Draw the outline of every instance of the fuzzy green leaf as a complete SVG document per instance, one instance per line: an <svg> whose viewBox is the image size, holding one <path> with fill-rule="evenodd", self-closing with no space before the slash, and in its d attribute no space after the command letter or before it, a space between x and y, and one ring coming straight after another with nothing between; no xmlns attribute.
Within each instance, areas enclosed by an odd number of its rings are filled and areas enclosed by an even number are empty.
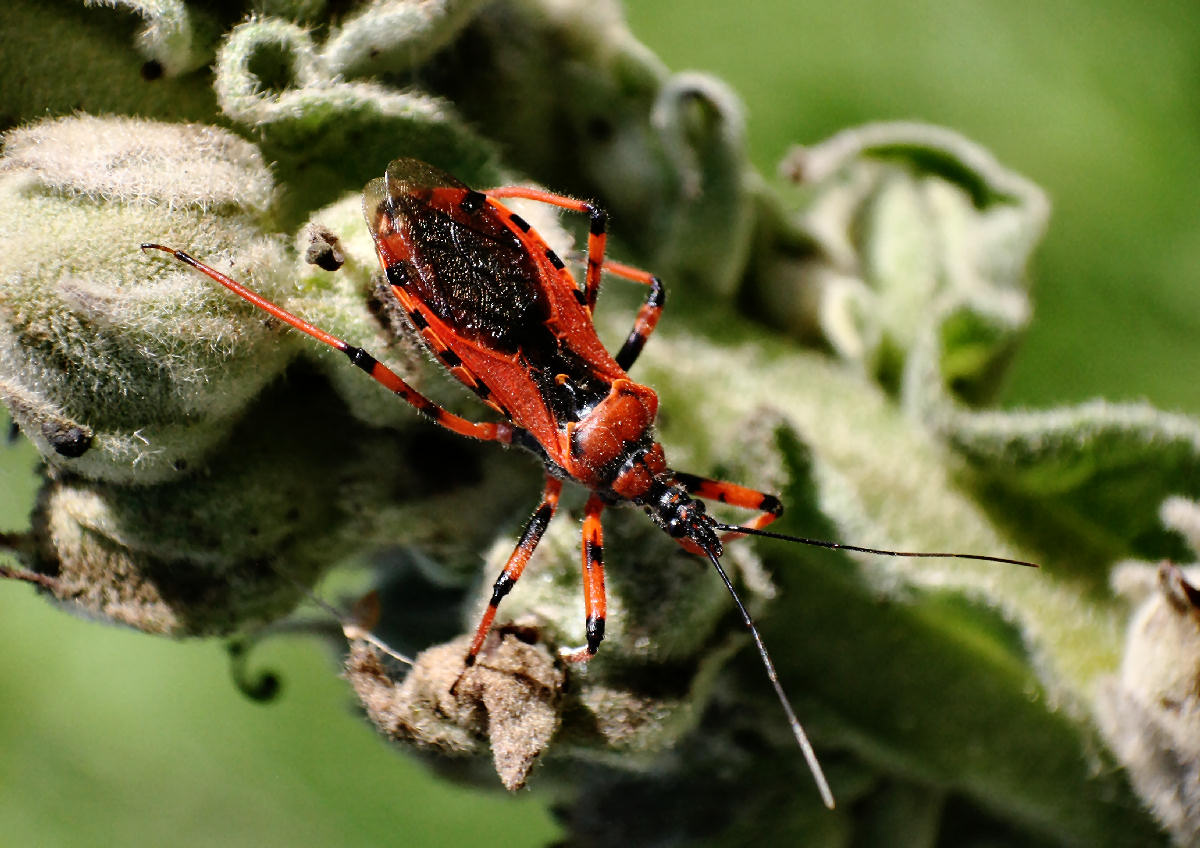
<svg viewBox="0 0 1200 848"><path fill-rule="evenodd" d="M387 735L457 754L480 750L484 723L503 780L552 791L577 840L853 844L928 844L953 834L983 839L998 822L1021 844L1150 845L1164 838L1139 799L1182 841L1195 834L1194 796L1180 780L1195 760L1188 720L1195 618L1182 577L1147 595L1123 645L1129 610L1107 583L1115 557L1186 556L1188 500L1169 500L1167 531L1154 511L1171 496L1200 497L1200 424L1139 405L1036 411L982 410L1031 317L1024 268L1049 214L1042 191L954 132L905 123L851 129L788 159L789 185L772 188L746 164L743 109L725 85L699 74L673 75L628 32L613 2L368 2L347 15L319 0L270 0L252 17L231 14L215 42L189 7L174 2L44 12L18 0L12 13L31 34L8 62L17 120L59 115L6 135L0 193L0 396L50 466L29 535L7 538L44 590L84 611L160 634L229 634L278 623L333 564L377 557L382 639L408 650L439 641L432 684L407 686L358 655L360 694ZM633 510L605 512L610 628L600 655L586 668L555 669L550 653L584 638L574 492L500 615L518 622L487 643L478 679L458 673L456 633L470 633L539 484L537 460L456 440L429 425L330 350L278 326L192 270L135 248L145 240L185 249L376 356L451 409L483 415L425 359L381 279L356 193L398 156L423 156L478 187L525 178L597 200L611 212L613 249L666 279L672 306L631 375L660 393L660 435L672 466L784 494L784 531L902 550L947 550L1038 559L1042 570L954 560L887 559L733 541L723 559L764 633L843 807L825 812L721 581ZM564 258L587 221L520 208ZM632 318L614 281L596 311L603 338L620 342ZM334 272L304 262L314 225L339 241L345 262ZM76 110L200 119L201 125L68 114ZM59 57L52 33L78 34L79 55ZM745 306L783 333L737 315ZM474 780L478 757L454 773Z"/></svg>

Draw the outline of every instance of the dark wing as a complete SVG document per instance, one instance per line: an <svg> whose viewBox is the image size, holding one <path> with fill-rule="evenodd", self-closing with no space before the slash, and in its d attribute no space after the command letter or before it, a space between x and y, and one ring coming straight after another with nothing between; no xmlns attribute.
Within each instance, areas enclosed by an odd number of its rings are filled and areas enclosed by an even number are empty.
<svg viewBox="0 0 1200 848"><path fill-rule="evenodd" d="M467 190L467 186L452 175L423 161L411 158L401 158L391 162L388 166L383 180L386 184L390 195L397 196L440 187L449 187Z"/></svg>
<svg viewBox="0 0 1200 848"><path fill-rule="evenodd" d="M379 248L391 284L405 288L458 335L502 353L512 353L536 343L544 334L550 307L538 277L539 269L524 245L502 218L490 212L481 193L472 191L455 178L425 163L405 158L391 163L384 178L368 185L364 195L364 211Z"/></svg>
<svg viewBox="0 0 1200 848"><path fill-rule="evenodd" d="M390 284L433 350L452 373L540 441L553 458L559 453L558 430L569 421L574 421L606 396L614 379L625 376L596 335L577 283L541 238L509 210L430 165L412 160L398 160L389 166L386 177L368 184L364 196L364 211Z"/></svg>

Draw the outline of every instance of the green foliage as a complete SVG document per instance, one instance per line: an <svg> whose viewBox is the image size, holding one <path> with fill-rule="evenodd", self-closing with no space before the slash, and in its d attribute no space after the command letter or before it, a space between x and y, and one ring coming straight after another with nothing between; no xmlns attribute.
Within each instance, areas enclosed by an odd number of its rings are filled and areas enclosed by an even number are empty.
<svg viewBox="0 0 1200 848"><path fill-rule="evenodd" d="M350 680L374 723L390 737L426 750L448 778L521 785L554 802L574 844L802 839L817 844L969 842L997 832L1014 844L1124 845L1196 838L1195 800L1176 776L1200 764L1189 691L1200 654L1199 596L1177 568L1132 592L1146 566L1122 565L1116 585L1142 605L1134 620L1108 581L1114 560L1194 556L1200 422L1148 406L1095 403L1028 412L986 408L1032 320L1026 269L1049 215L1042 190L957 133L916 123L873 123L789 154L779 181L764 180L749 164L743 107L725 84L699 73L672 74L629 33L614 5L536 0L456 3L376 2L333 16L323 3L274 1L250 16L206 17L177 2L41 12L16 1L6 23L32 52L68 31L98 54L90 79L70 66L17 75L0 173L0 396L45 463L28 533L8 539L22 566L65 606L157 635L262 637L312 623L289 615L335 565L376 565L333 580L365 582L380 593L382 621L348 623ZM537 484L534 463L441 435L342 361L139 242L162 242L212 262L298 314L370 350L456 410L474 407L445 388L386 299L355 193L397 156L423 157L477 186L526 179L597 198L612 213L616 250L668 280L672 306L633 375L661 393L661 436L674 466L783 492L786 531L898 550L956 550L1037 559L1041 571L952 560L891 560L740 541L725 554L828 768L841 808L824 812L721 585L634 511L605 513L610 630L590 668L557 670L548 649L581 642L577 529L561 515L501 616L514 622L457 690L462 645ZM334 273L303 261L315 225L338 236L347 261ZM366 628L403 650L428 648L405 678L363 636ZM567 256L575 223L521 210ZM628 323L608 287L598 320L606 338L619 338Z"/></svg>

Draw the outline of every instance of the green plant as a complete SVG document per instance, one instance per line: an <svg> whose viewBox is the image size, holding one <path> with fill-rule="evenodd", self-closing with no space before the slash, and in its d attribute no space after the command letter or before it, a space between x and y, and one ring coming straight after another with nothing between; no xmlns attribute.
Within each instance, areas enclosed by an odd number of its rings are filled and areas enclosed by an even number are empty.
<svg viewBox="0 0 1200 848"><path fill-rule="evenodd" d="M1042 574L974 564L896 563L738 542L729 553L830 772L844 811L822 812L759 669L743 657L745 638L719 584L635 514L614 516L608 528L612 630L600 656L563 697L544 652L507 640L497 688L538 666L542 686L516 708L479 693L475 710L404 716L437 701L457 648L429 654L420 674L399 685L369 646L352 645L351 681L389 734L466 760L460 779L479 778L489 738L505 781L552 791L578 844L701 836L734 845L798 834L830 846L879 835L925 845L939 832L975 836L1003 820L1014 843L1122 844L1162 838L1144 803L1180 842L1195 836L1190 796L1170 776L1195 762L1179 682L1127 657L1158 654L1150 620L1176 627L1164 669L1191 669L1197 643L1186 580L1169 570L1123 645L1128 609L1108 588L1111 563L1127 558L1186 560L1200 477L1200 423L1142 405L1093 404L1035 412L986 407L1030 317L1024 269L1049 215L1042 192L957 133L912 123L857 128L789 156L783 180L767 182L748 165L740 103L718 80L670 73L631 36L610 5L531 2L373 3L338 19L321 4L270 3L257 18L207 18L178 4L128 6L146 20L136 45L113 13L45 12L18 1L9 13L29 30L28 49L74 26L93 55L95 84L71 92L53 72L14 97L0 180L0 395L47 465L30 532L13 545L59 600L146 631L176 636L245 636L275 629L332 566L398 549L452 587L436 621L379 570L384 638L405 650L449 639L446 620L466 628L515 528L513 491L536 492L536 464L442 437L344 363L274 326L192 273L135 251L140 240L164 241L231 268L292 310L383 356L435 393L438 380L376 293L377 268L354 193L398 155L426 158L480 187L522 177L596 199L611 212L618 248L671 285L670 315L636 372L662 394L664 440L675 464L783 491L789 530L880 547L971 550L1041 560ZM503 614L551 644L580 642L575 530L561 519ZM348 259L339 272L322 271L302 258L314 224L338 234ZM614 337L629 321L608 285L598 318ZM525 215L568 253L571 236L545 211ZM496 717L537 710L538 733ZM455 457L451 474L430 466L432 454ZM86 114L34 121L45 110Z"/></svg>

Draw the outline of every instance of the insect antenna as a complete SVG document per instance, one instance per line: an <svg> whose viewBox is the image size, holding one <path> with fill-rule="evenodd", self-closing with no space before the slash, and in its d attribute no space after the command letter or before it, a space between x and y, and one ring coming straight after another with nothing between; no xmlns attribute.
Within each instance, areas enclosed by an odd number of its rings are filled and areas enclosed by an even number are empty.
<svg viewBox="0 0 1200 848"><path fill-rule="evenodd" d="M310 602L319 609L333 617L339 624L344 636L349 640L361 639L393 659L412 668L415 664L412 659L390 647L387 643L375 636L371 631L378 622L380 615L380 599L378 591L372 590L356 601L348 614L322 599L308 586L280 569L274 568L276 573L298 588Z"/></svg>
<svg viewBox="0 0 1200 848"><path fill-rule="evenodd" d="M772 661L756 626L717 557L710 548L704 550L731 595L755 644L769 679L788 719L794 736L803 753L825 806L830 809L834 809L835 801L827 780L809 740L780 682Z"/></svg>
<svg viewBox="0 0 1200 848"><path fill-rule="evenodd" d="M917 552L877 549L847 544L788 535L744 526L731 525L715 522L713 528L718 531L759 536L797 543L821 548L843 550L886 556L918 558L956 558L1016 565L1033 568L1040 568L1037 563L1021 560L980 554L949 552Z"/></svg>

